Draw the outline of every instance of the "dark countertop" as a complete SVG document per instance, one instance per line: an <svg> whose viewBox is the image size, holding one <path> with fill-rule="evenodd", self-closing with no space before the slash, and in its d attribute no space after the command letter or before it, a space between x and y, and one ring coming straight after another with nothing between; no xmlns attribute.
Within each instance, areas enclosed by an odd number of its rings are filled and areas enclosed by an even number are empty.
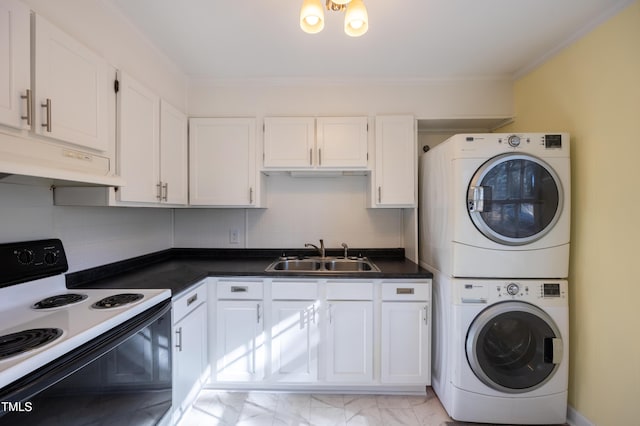
<svg viewBox="0 0 640 426"><path fill-rule="evenodd" d="M170 249L74 273L67 274L66 279L68 288L112 288L131 289L168 288L174 297L206 277L241 277L246 276L266 278L276 277L281 278L302 277L320 279L326 278L411 279L421 279L432 278L432 274L404 257L404 249L354 249L349 252L365 255L377 265L381 272L363 272L343 273L265 272L266 268L281 254L303 256L316 254L307 250L287 249ZM343 253L327 250L327 256L338 256Z"/></svg>

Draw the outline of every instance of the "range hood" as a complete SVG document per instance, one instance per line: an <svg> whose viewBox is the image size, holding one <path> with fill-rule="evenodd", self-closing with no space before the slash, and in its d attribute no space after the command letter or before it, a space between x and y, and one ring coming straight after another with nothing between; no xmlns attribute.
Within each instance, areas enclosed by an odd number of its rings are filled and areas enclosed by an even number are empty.
<svg viewBox="0 0 640 426"><path fill-rule="evenodd" d="M102 186L115 187L124 186L125 182L121 177L115 176L111 173L111 160L105 156L85 152L79 149L70 148L43 140L0 133L0 182L7 181L23 176L50 179L55 186Z"/></svg>

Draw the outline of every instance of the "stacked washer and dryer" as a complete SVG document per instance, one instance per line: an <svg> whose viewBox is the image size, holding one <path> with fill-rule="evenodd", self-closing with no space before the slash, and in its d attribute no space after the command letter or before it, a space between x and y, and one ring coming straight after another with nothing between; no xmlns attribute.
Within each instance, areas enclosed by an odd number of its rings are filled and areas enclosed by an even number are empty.
<svg viewBox="0 0 640 426"><path fill-rule="evenodd" d="M420 162L420 264L434 273L433 288L434 310L432 385L451 418L461 421L509 424L552 424L565 422L567 408L569 333L568 288L567 284L570 236L570 162L569 135L565 133L531 134L463 134L454 136L422 155Z"/></svg>

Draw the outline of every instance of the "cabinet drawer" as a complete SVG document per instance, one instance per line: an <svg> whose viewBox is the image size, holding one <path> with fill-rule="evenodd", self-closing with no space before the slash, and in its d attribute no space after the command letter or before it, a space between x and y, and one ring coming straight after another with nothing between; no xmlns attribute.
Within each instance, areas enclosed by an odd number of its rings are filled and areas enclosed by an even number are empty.
<svg viewBox="0 0 640 426"><path fill-rule="evenodd" d="M328 282L326 289L327 300L373 300L373 283L369 282Z"/></svg>
<svg viewBox="0 0 640 426"><path fill-rule="evenodd" d="M430 299L430 284L427 282L399 282L395 283L382 283L382 300L389 301L426 301Z"/></svg>
<svg viewBox="0 0 640 426"><path fill-rule="evenodd" d="M174 324L178 322L196 308L207 300L207 287L203 282L193 286L183 295L173 301L172 306L173 312Z"/></svg>
<svg viewBox="0 0 640 426"><path fill-rule="evenodd" d="M263 298L263 281L219 281L217 289L218 295L218 299L253 299L255 300Z"/></svg>
<svg viewBox="0 0 640 426"><path fill-rule="evenodd" d="M315 300L318 296L318 282L290 281L274 281L272 284L272 299L277 300Z"/></svg>

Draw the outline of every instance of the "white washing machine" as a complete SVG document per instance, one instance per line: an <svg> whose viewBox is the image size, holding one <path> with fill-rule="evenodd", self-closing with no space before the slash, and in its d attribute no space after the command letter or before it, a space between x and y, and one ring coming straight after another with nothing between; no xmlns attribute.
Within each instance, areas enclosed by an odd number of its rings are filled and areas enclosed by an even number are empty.
<svg viewBox="0 0 640 426"><path fill-rule="evenodd" d="M434 324L434 356L432 385L450 416L459 421L501 424L565 424L567 408L569 324L567 282L563 280L505 280L455 279L439 276L434 278L434 304L442 321Z"/></svg>
<svg viewBox="0 0 640 426"><path fill-rule="evenodd" d="M569 135L565 133L497 134L462 134L454 136L422 155L420 163L420 255L422 263L447 275L455 277L511 278L564 278L568 276L570 232L570 162Z"/></svg>

